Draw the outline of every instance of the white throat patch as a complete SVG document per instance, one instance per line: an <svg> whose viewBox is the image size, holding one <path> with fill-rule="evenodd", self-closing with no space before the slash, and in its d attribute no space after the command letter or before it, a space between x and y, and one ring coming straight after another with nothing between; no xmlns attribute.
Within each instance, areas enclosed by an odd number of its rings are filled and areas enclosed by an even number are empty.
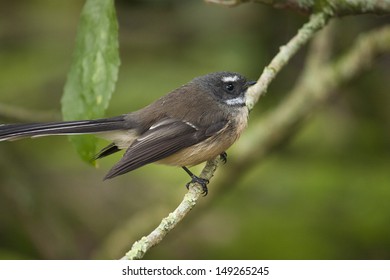
<svg viewBox="0 0 390 280"><path fill-rule="evenodd" d="M235 75L233 76L225 76L221 78L222 82L235 82L239 80L239 76Z"/></svg>
<svg viewBox="0 0 390 280"><path fill-rule="evenodd" d="M241 97L237 97L232 99L224 100L224 104L225 103L228 105L245 105L245 97L243 96L239 96Z"/></svg>

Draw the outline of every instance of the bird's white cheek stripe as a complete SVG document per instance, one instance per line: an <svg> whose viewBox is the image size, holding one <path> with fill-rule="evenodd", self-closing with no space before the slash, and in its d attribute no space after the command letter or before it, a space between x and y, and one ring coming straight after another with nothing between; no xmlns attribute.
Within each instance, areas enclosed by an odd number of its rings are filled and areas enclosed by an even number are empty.
<svg viewBox="0 0 390 280"><path fill-rule="evenodd" d="M237 98L225 100L224 102L228 105L244 105L245 103L245 98L243 97L237 97Z"/></svg>

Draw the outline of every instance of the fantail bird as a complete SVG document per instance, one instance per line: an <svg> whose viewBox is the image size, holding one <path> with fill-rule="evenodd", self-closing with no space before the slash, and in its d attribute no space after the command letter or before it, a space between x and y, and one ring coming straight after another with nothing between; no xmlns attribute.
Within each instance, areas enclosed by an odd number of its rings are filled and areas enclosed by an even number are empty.
<svg viewBox="0 0 390 280"><path fill-rule="evenodd" d="M246 105L246 93L249 86L256 84L237 73L227 72L216 72L195 78L191 81L157 100L149 105L139 110L116 117L92 120L21 124L8 124L0 125L0 141L13 140L25 137L72 134L94 134L112 141L112 143L103 149L96 155L96 159L104 157L123 149L127 149L120 161L113 166L104 179L109 179L133 170L150 163L155 162L169 165L180 166L192 177L192 181L202 184L204 196L207 194L207 181L192 174L186 166L193 166L221 155L226 155L225 152L240 136L247 124L248 114L248 109Z"/></svg>

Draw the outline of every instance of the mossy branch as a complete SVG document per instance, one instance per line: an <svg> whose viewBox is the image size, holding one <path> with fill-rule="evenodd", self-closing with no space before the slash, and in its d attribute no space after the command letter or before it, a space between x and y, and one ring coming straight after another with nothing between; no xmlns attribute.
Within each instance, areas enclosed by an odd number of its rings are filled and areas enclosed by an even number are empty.
<svg viewBox="0 0 390 280"><path fill-rule="evenodd" d="M125 255L122 259L127 260L141 259L149 249L160 243L163 239L193 208L196 204L197 201L202 194L202 187L198 184L191 184L187 193L184 197L182 201L176 209L166 217L162 219L161 223L148 235L143 237L139 240L134 243L131 249ZM200 177L210 180L221 161L219 157L211 161L208 161L205 166L200 175Z"/></svg>
<svg viewBox="0 0 390 280"><path fill-rule="evenodd" d="M300 48L306 44L314 35L317 31L322 29L326 24L329 18L326 13L319 13L317 14L313 14L310 19L286 45L280 47L279 53L273 58L269 65L264 68L263 72L255 85L251 87L248 91L247 96L247 105L250 111L253 108L263 94L265 94L270 84L281 70L297 52Z"/></svg>
<svg viewBox="0 0 390 280"><path fill-rule="evenodd" d="M263 161L265 157L296 134L301 124L332 96L343 92L335 90L347 83L372 66L377 58L386 53L390 54L390 26L385 26L361 35L346 53L337 60L328 61L321 56L325 55L317 50L323 48L320 37L313 41L312 47L304 70L296 85L286 97L283 102L269 113L264 115L261 120L253 124L238 143L239 157L232 157L229 163L229 168L235 172L226 172L218 178L218 185L223 187L224 194L240 180L253 167ZM216 187L210 195L217 195L220 188Z"/></svg>

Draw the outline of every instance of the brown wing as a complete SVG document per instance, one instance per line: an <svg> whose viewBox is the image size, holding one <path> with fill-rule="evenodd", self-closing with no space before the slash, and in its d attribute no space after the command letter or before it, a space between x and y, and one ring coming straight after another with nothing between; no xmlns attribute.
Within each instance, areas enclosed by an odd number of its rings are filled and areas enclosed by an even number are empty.
<svg viewBox="0 0 390 280"><path fill-rule="evenodd" d="M189 123L173 119L167 119L153 126L145 133L136 140L126 151L122 158L107 174L104 179L109 179L128 172L150 163L155 162L171 155L181 150L181 149L189 147L198 143L217 133L226 125L227 121L219 121L210 126L202 128L199 128Z"/></svg>

